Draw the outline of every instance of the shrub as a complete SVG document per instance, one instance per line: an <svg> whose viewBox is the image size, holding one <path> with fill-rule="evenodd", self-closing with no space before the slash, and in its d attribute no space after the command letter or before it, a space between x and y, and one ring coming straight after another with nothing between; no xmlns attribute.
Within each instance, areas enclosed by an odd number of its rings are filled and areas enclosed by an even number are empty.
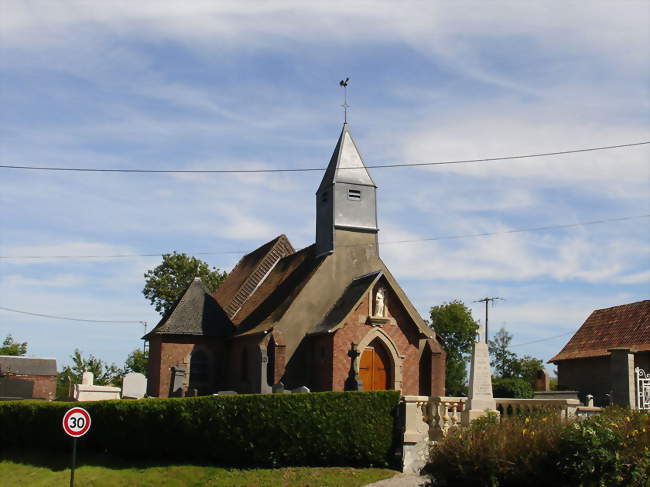
<svg viewBox="0 0 650 487"><path fill-rule="evenodd" d="M559 414L547 414L543 415L506 417L500 423L496 416L483 418L473 421L470 428L455 428L449 431L445 439L435 444L432 450L432 460L426 469L440 485L459 486L542 486L554 485L544 470L551 467L548 453L557 442L561 427Z"/></svg>
<svg viewBox="0 0 650 487"><path fill-rule="evenodd" d="M432 459L427 469L438 485L461 486L582 486L627 486L642 487L650 484L650 416L644 413L616 408L607 408L600 416L564 424L557 413L538 414L503 418L501 423L489 418L474 421L470 428L450 430L446 438L433 446Z"/></svg>
<svg viewBox="0 0 650 487"><path fill-rule="evenodd" d="M493 380L493 391L494 397L503 398L532 398L534 394L530 383L523 379L517 378L505 378L503 379L497 379Z"/></svg>
<svg viewBox="0 0 650 487"><path fill-rule="evenodd" d="M395 422L399 393L395 391L363 392L221 396L211 397L107 401L82 403L92 417L92 428L79 442L79 449L137 458L188 460L230 465L255 466L309 465L386 465L393 450L395 435ZM65 410L80 403L47 403L30 401L0 403L0 449L19 447L58 451L70 448L71 443L60 425Z"/></svg>
<svg viewBox="0 0 650 487"><path fill-rule="evenodd" d="M565 428L558 445L558 467L564 477L585 486L646 485L643 481L650 481L650 415L614 407L606 409L604 413L588 420L576 422Z"/></svg>

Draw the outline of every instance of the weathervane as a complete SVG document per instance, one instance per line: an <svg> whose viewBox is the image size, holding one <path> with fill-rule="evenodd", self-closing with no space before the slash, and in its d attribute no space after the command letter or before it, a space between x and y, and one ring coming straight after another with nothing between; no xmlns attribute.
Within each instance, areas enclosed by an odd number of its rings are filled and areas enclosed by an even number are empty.
<svg viewBox="0 0 650 487"><path fill-rule="evenodd" d="M344 109L344 122L347 123L347 108L348 110L349 106L347 103L347 88L350 77L346 77L346 79L339 82L340 86L344 88L344 103L345 104L341 105Z"/></svg>

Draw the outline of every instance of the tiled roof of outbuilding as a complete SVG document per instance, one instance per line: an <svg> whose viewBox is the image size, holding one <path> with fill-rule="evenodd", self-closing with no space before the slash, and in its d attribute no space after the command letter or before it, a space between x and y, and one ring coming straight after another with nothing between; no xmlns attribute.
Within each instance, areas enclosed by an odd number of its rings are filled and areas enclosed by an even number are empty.
<svg viewBox="0 0 650 487"><path fill-rule="evenodd" d="M57 376L57 370L56 359L52 358L37 358L17 356L0 355L0 373L4 374L15 375L40 376Z"/></svg>
<svg viewBox="0 0 650 487"><path fill-rule="evenodd" d="M609 355L608 350L617 347L624 347L639 351L650 351L650 299L637 302L594 311L559 353L548 361L553 362L581 358L604 356Z"/></svg>

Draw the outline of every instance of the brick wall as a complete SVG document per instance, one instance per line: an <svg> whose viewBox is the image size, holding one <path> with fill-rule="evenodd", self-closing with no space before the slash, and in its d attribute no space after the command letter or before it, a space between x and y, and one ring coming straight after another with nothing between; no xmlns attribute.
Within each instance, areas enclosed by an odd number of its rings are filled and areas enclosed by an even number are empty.
<svg viewBox="0 0 650 487"><path fill-rule="evenodd" d="M382 325L382 329L391 338L402 358L402 375L401 392L406 395L417 395L419 391L419 362L423 349L420 345L420 337L418 329L394 293L389 289L386 294L385 300L386 316L390 321ZM372 330L373 325L366 324L370 309L370 293L367 293L355 310L347 318L343 327L336 331L333 338L332 365L332 379L331 390L340 391L344 390L344 384L350 370L351 358L348 354L352 342L358 343ZM433 342L432 347L436 348L433 352L431 370L432 374L431 385L433 395L444 395L444 353L437 343Z"/></svg>
<svg viewBox="0 0 650 487"><path fill-rule="evenodd" d="M223 367L224 345L215 338L190 336L185 336L171 336L153 337L150 341L150 348L149 371L150 376L149 395L168 398L172 379L172 368L178 364L183 364L186 372L184 391L188 392L191 353L198 347L204 348L209 358L209 376L210 388L215 392L219 389L224 381L223 376Z"/></svg>
<svg viewBox="0 0 650 487"><path fill-rule="evenodd" d="M14 397L22 397L25 399L33 399L54 400L56 392L56 376L10 375L0 377L4 383L0 389ZM28 393L31 388L31 394Z"/></svg>

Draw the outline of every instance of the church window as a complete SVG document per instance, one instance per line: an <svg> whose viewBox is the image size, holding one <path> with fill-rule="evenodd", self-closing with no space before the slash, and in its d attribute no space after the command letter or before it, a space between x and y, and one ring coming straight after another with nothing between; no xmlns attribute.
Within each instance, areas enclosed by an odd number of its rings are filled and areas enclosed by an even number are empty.
<svg viewBox="0 0 650 487"><path fill-rule="evenodd" d="M348 199L357 201L361 199L361 191L359 190L353 189L349 189L348 192Z"/></svg>

